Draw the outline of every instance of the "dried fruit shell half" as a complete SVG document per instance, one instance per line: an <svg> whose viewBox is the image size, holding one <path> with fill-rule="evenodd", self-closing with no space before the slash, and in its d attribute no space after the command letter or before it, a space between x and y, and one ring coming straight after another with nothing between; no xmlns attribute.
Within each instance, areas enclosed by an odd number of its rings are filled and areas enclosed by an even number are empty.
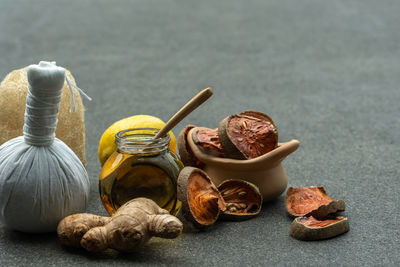
<svg viewBox="0 0 400 267"><path fill-rule="evenodd" d="M299 216L314 216L315 218L322 219L332 213L345 210L345 202L341 200L334 201L326 192L323 186L316 187L315 185L311 187L304 187L296 188L290 187L287 192L286 197L286 208L289 214L296 217Z"/></svg>
<svg viewBox="0 0 400 267"><path fill-rule="evenodd" d="M261 209L263 200L260 192L257 186L249 182L242 180L226 180L219 185L218 188L224 200L226 205L226 209L221 213L220 218L227 220L232 220L236 221L249 219L259 214Z"/></svg>
<svg viewBox="0 0 400 267"><path fill-rule="evenodd" d="M231 115L219 123L218 132L221 144L226 154L235 159L250 159L255 158L267 153L276 148L278 141L278 133L274 124L266 114L265 117L258 115L263 113L256 112L258 117L254 117L256 113L252 113L248 112L249 114L253 114L253 116L238 114Z"/></svg>
<svg viewBox="0 0 400 267"><path fill-rule="evenodd" d="M191 166L201 168L205 167L204 166L204 164L199 160L197 158L194 154L187 142L188 134L190 130L196 127L195 125L186 125L179 134L178 136L177 143L179 153L181 160L185 167L186 166Z"/></svg>
<svg viewBox="0 0 400 267"><path fill-rule="evenodd" d="M295 218L291 225L290 235L296 239L308 241L325 239L334 237L349 231L349 223L347 218L342 216L333 217L329 217L323 220L319 220L311 216L309 217L299 217Z"/></svg>
<svg viewBox="0 0 400 267"><path fill-rule="evenodd" d="M185 167L181 171L178 177L178 198L182 203L182 208L185 219L193 223L196 228L204 229L214 224L220 214L220 210L225 210L225 203L219 191L205 172L197 168L189 167Z"/></svg>
<svg viewBox="0 0 400 267"><path fill-rule="evenodd" d="M224 152L218 136L218 129L211 129L203 127L195 127L193 131L192 132L192 137L193 141L203 152L213 156L220 157L224 157Z"/></svg>

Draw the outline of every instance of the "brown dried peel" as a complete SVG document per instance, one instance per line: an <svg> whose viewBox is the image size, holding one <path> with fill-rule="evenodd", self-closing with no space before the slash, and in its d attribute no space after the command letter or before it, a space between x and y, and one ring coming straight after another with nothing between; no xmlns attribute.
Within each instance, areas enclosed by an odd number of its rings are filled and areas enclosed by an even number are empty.
<svg viewBox="0 0 400 267"><path fill-rule="evenodd" d="M205 172L197 168L189 167L185 167L178 176L178 198L182 203L183 216L196 227L200 229L204 229L214 224L218 218L237 221L244 220L254 217L260 212L262 204L262 196L256 186L251 183L241 180L225 180L217 189Z"/></svg>
<svg viewBox="0 0 400 267"><path fill-rule="evenodd" d="M274 122L271 117L264 113L258 111L252 110L246 110L244 111L239 113L239 115L243 115L252 117L257 118L261 120L264 120L269 122L276 128L277 128Z"/></svg>
<svg viewBox="0 0 400 267"><path fill-rule="evenodd" d="M178 179L178 198L182 203L183 214L185 219L193 223L196 228L203 229L213 225L218 218L220 211L226 209L224 201L220 193L205 172L197 168L190 167L186 167L181 170Z"/></svg>
<svg viewBox="0 0 400 267"><path fill-rule="evenodd" d="M322 219L328 215L336 212L345 210L345 204L343 200L334 201L326 192L322 186L319 187L313 186L311 187L304 187L296 188L290 187L287 192L286 197L286 208L289 214L295 217L300 216L313 216L316 218Z"/></svg>
<svg viewBox="0 0 400 267"><path fill-rule="evenodd" d="M258 187L251 183L243 180L226 180L218 186L218 188L226 204L226 210L222 211L220 218L226 220L232 220L236 221L249 219L259 214L262 206L263 199Z"/></svg>
<svg viewBox="0 0 400 267"><path fill-rule="evenodd" d="M274 123L270 119L267 115L261 116L259 112L254 112L259 116L256 117L245 115L247 113L235 114L230 116L221 121L218 128L218 134L223 148L227 154L236 159L250 159L255 158L267 153L275 148L278 143L278 133Z"/></svg>
<svg viewBox="0 0 400 267"><path fill-rule="evenodd" d="M318 220L312 216L308 217L297 217L291 225L290 234L294 238L307 241L324 239L331 238L349 231L349 223L347 218L342 216L333 217L329 217L323 220Z"/></svg>
<svg viewBox="0 0 400 267"><path fill-rule="evenodd" d="M224 157L224 151L220 142L218 134L218 129L211 129L203 127L196 127L192 132L192 138L194 143L204 152L210 155L218 157Z"/></svg>
<svg viewBox="0 0 400 267"><path fill-rule="evenodd" d="M349 230L349 224L347 218L340 216L337 217L330 215L334 213L345 210L345 202L341 200L334 201L326 192L322 186L318 187L312 186L314 187L289 188L286 197L286 208L289 214L293 216L301 216L294 219L292 224L290 233L292 237L301 240L317 240L329 238L345 233Z"/></svg>
<svg viewBox="0 0 400 267"><path fill-rule="evenodd" d="M195 167L202 168L204 167L204 163L197 159L187 142L188 134L190 130L196 127L195 125L186 125L179 134L177 139L177 143L178 149L182 163L186 166L190 166Z"/></svg>
<svg viewBox="0 0 400 267"><path fill-rule="evenodd" d="M336 200L338 201L333 201L331 202L327 205L322 205L315 210L312 211L306 214L305 216L312 216L317 219L321 219L322 220L328 216L333 213L340 212L345 210L345 202L342 200Z"/></svg>

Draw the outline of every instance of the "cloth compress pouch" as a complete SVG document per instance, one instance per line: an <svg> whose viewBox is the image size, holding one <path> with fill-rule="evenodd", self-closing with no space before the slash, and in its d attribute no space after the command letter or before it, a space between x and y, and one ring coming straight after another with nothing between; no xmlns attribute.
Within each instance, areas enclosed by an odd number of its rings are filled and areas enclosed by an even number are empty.
<svg viewBox="0 0 400 267"><path fill-rule="evenodd" d="M0 145L11 139L22 135L22 130L24 122L24 115L28 85L27 72L27 67L11 71L3 80L0 84ZM58 119L59 119L56 130L56 136L70 147L81 160L84 165L86 160L85 153L85 134L84 109L81 97L77 89L70 88L65 80L62 90L62 95ZM70 113L70 102L71 98L75 98L78 109ZM75 84L74 76L66 69L66 76L72 84ZM70 92L74 92L73 97Z"/></svg>
<svg viewBox="0 0 400 267"><path fill-rule="evenodd" d="M62 141L55 137L55 131L64 81L65 81L65 69L57 66L53 63L47 62L41 62L37 65L30 65L27 70L29 85L26 101L25 119L22 136L12 139L0 146L0 219L9 228L20 231L37 233L55 231L59 221L70 214L82 212L86 210L90 186L87 172L79 159L71 149Z"/></svg>

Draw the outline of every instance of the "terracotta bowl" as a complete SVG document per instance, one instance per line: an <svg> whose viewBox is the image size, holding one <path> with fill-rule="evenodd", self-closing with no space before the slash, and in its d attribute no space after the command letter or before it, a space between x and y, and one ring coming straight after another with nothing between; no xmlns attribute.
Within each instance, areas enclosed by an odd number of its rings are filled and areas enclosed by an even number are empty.
<svg viewBox="0 0 400 267"><path fill-rule="evenodd" d="M205 164L204 170L210 177L217 186L225 180L232 179L240 179L248 181L258 186L260 191L263 196L264 201L272 200L284 192L287 186L287 175L281 163L283 159L297 149L299 145L299 140L293 140L283 143L279 143L277 148L257 158L248 160L240 160L216 157L207 154L201 151L194 143L192 138L188 138L187 142L196 157ZM188 137L192 135L193 128L188 134Z"/></svg>

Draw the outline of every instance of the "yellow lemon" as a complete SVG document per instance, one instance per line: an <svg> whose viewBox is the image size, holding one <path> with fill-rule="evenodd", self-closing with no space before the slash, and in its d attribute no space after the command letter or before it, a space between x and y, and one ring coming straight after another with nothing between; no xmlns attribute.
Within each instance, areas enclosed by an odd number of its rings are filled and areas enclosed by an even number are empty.
<svg viewBox="0 0 400 267"><path fill-rule="evenodd" d="M112 124L103 134L100 140L98 150L98 155L100 162L102 166L113 152L115 152L117 148L115 144L115 134L123 130L134 128L154 128L161 129L165 124L162 120L156 117L149 115L135 115L120 120ZM176 140L174 135L171 130L169 133L170 137L170 144L169 146L170 150L176 153Z"/></svg>

